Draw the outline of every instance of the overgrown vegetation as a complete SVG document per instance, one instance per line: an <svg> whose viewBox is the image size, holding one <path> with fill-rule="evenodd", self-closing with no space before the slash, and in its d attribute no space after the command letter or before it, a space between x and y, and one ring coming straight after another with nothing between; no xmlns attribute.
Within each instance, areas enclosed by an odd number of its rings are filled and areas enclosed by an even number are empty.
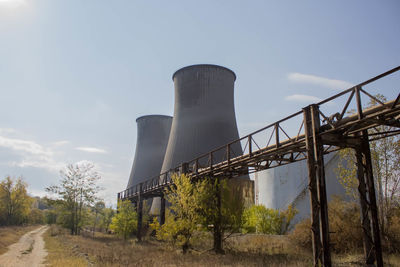
<svg viewBox="0 0 400 267"><path fill-rule="evenodd" d="M346 201L336 195L329 203L328 207L330 232L330 240L332 244L331 250L336 253L361 253L363 247L361 223L360 222L360 209L358 204L353 201ZM311 250L311 222L309 218L296 225L294 229L289 236L295 243L307 249ZM383 239L383 247L385 252L390 253L399 253L400 235L400 216L396 215L393 218L394 223L388 226L387 230L390 234L390 240Z"/></svg>
<svg viewBox="0 0 400 267"><path fill-rule="evenodd" d="M244 210L243 221L244 222L243 229L243 233L253 233L274 234L279 235L286 234L290 229L292 220L297 213L297 210L290 205L287 210L281 212L273 209L269 209L262 205L254 205Z"/></svg>
<svg viewBox="0 0 400 267"><path fill-rule="evenodd" d="M141 243L131 242L126 242L112 235L108 235L100 233L96 233L94 237L81 235L80 236L70 235L62 231L56 231L53 235L50 234L45 237L46 242L50 241L49 246L54 246L54 241L57 247L56 251L60 262L65 262L65 266L75 266L73 262L77 257L82 260L86 260L86 265L111 267L112 266L309 266L311 262L309 255L304 253L296 248L293 249L285 236L280 236L254 235L245 235L246 239L232 237L229 241L230 250L225 255L221 255L206 251L202 252L193 251L189 253L184 254L180 251L166 245L165 243L152 240L148 240ZM50 266L64 266L60 263L53 265L51 259L48 262ZM262 247L262 251L253 249L255 246ZM212 242L212 236L208 234L208 241ZM54 253L50 250L49 258ZM57 257L52 257L53 261Z"/></svg>
<svg viewBox="0 0 400 267"><path fill-rule="evenodd" d="M207 231L212 230L214 237L214 244L213 249L218 253L223 253L223 248L221 245L227 236L235 232L239 232L242 225L242 215L244 207L243 201L235 188L229 187L226 180L213 179L207 178L195 181L186 175L173 175L174 186L165 191L166 200L170 203L169 209L166 213L166 220L164 224L160 226L156 218L150 226L156 231L158 239L168 241L181 247L184 253L191 247L192 239L197 238Z"/></svg>
<svg viewBox="0 0 400 267"><path fill-rule="evenodd" d="M34 224L40 224L44 223L44 214L43 210L39 209L40 198L34 198L28 195L27 190L27 185L21 178L15 179L7 177L0 182L0 225L11 225Z"/></svg>
<svg viewBox="0 0 400 267"><path fill-rule="evenodd" d="M138 220L136 211L132 204L129 200L127 200L118 202L118 213L113 216L110 226L111 230L118 235L123 237L125 241L132 234L137 231L137 220Z"/></svg>
<svg viewBox="0 0 400 267"><path fill-rule="evenodd" d="M183 175L173 175L172 179L175 186L174 186L165 190L165 198L170 204L169 210L167 208L165 223L161 226L156 218L155 218L151 226L156 232L157 239L168 241L175 245L181 246L183 252L186 253L191 246L192 239L195 231L202 231L205 220L204 216L209 211L203 209L203 205L202 201L207 194L209 180L204 180L192 182L189 176ZM207 208L212 209L212 207Z"/></svg>
<svg viewBox="0 0 400 267"><path fill-rule="evenodd" d="M85 267L89 265L84 255L74 249L75 245L66 242L65 237L63 230L56 226L57 225L52 225L49 229L44 235L45 247L48 253L46 260L46 265L54 267L74 266L79 267Z"/></svg>

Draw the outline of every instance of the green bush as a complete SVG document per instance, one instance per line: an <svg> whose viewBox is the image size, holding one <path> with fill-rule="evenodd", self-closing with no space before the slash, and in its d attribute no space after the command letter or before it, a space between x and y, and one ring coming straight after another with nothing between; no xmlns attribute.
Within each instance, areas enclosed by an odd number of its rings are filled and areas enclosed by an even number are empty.
<svg viewBox="0 0 400 267"><path fill-rule="evenodd" d="M126 201L120 201L118 204L118 213L115 214L110 225L110 229L116 233L117 235L122 236L125 240L132 234L137 230L137 214L132 204L129 200L124 200Z"/></svg>
<svg viewBox="0 0 400 267"><path fill-rule="evenodd" d="M245 209L242 219L243 219L243 232L257 233L272 234L285 234L289 230L290 224L293 218L298 212L290 205L287 210L280 212L277 210L269 209L262 205L254 205L249 208Z"/></svg>

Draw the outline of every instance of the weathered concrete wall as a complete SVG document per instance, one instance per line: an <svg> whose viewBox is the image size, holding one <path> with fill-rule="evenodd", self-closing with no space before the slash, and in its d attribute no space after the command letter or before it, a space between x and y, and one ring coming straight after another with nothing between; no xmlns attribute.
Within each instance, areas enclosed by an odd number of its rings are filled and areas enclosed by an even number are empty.
<svg viewBox="0 0 400 267"><path fill-rule="evenodd" d="M235 194L234 198L235 197L240 198L243 200L244 204L245 207L249 207L255 204L254 199L255 199L254 182L254 181L247 179L239 179L236 178L228 180L228 185L232 190L233 194Z"/></svg>
<svg viewBox="0 0 400 267"><path fill-rule="evenodd" d="M255 190L256 198L256 204L262 204L269 208L284 210L291 204L300 212L295 216L294 223L310 216L310 202L308 188L308 176L307 161L301 161L287 165L262 171L255 174L256 186ZM327 195L329 201L333 195L339 195L346 198L345 190L338 180L337 171L336 171L339 161L339 155L332 153L324 156Z"/></svg>

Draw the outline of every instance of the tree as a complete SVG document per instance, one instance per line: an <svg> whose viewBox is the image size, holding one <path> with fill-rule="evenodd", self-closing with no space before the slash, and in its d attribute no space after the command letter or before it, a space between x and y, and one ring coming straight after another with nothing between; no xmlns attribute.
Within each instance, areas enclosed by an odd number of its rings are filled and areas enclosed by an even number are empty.
<svg viewBox="0 0 400 267"><path fill-rule="evenodd" d="M110 225L112 221L112 219L115 213L114 211L115 210L110 207L111 208L104 208L100 222L101 228L105 230L106 233L108 233Z"/></svg>
<svg viewBox="0 0 400 267"><path fill-rule="evenodd" d="M65 170L60 171L61 176L60 185L56 186L54 185L45 189L49 192L57 194L60 198L55 203L61 214L60 218L63 218L63 225L71 230L71 235L78 235L82 226L86 208L94 204L98 199L96 195L101 188L95 183L100 179L100 175L94 170L94 165L89 162L82 162L80 163L68 165Z"/></svg>
<svg viewBox="0 0 400 267"><path fill-rule="evenodd" d="M137 230L137 214L133 205L129 200L125 200L118 203L118 213L113 216L110 226L110 229L114 231L117 235L122 236L125 240L132 234Z"/></svg>
<svg viewBox="0 0 400 267"><path fill-rule="evenodd" d="M242 189L240 185L236 186L232 183L232 184L226 179L222 179L218 178L214 179L206 178L198 185L200 193L198 202L199 210L202 220L202 224L206 227L212 225L214 241L214 246L213 248L216 253L224 253L223 247L224 241L234 233L239 232L242 225L242 216L244 209L244 200L242 197Z"/></svg>
<svg viewBox="0 0 400 267"><path fill-rule="evenodd" d="M42 210L36 208L32 208L34 209L31 209L29 214L28 221L31 224L43 224L45 222L45 218L44 213Z"/></svg>
<svg viewBox="0 0 400 267"><path fill-rule="evenodd" d="M94 213L93 224L93 231L92 229L93 237L96 230L96 224L98 223L99 217L103 212L105 208L105 203L103 201L99 201L95 203L95 204L92 208L92 212Z"/></svg>
<svg viewBox="0 0 400 267"><path fill-rule="evenodd" d="M165 197L170 206L166 213L166 221L161 227L156 219L151 226L156 232L159 239L169 241L182 247L183 252L186 253L191 246L193 239L197 237L197 234L207 230L212 226L214 237L214 250L219 253L223 252L223 248L217 245L222 243L224 234L227 230L231 233L239 231L243 209L243 201L236 190L230 188L225 180L205 178L194 181L188 175L178 175L174 174L172 178L174 185L169 188L165 191ZM235 189L240 191L240 188Z"/></svg>
<svg viewBox="0 0 400 267"><path fill-rule="evenodd" d="M190 177L183 174L181 175L173 174L172 179L174 185L165 190L165 199L169 202L170 206L166 213L166 219L164 224L160 226L156 220L151 224L152 228L156 230L157 238L163 240L169 241L182 247L183 253L186 253L191 246L194 231L200 230L202 221L199 213L202 190L204 182L192 183Z"/></svg>
<svg viewBox="0 0 400 267"><path fill-rule="evenodd" d="M274 209L269 209L262 205L254 205L249 208L245 209L243 215L243 219L244 223L243 228L246 232L251 232L269 234L285 234L289 231L291 222L294 217L297 213L297 210L290 205L287 210L280 212Z"/></svg>
<svg viewBox="0 0 400 267"><path fill-rule="evenodd" d="M27 193L27 185L23 182L21 178L15 180L7 176L0 184L0 224L11 225L20 224L26 221L30 212L33 200Z"/></svg>

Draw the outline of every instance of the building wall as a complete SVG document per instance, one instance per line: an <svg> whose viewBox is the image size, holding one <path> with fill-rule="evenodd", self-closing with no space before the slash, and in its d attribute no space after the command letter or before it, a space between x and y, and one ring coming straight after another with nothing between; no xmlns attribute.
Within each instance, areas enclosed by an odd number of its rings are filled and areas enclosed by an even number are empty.
<svg viewBox="0 0 400 267"><path fill-rule="evenodd" d="M310 203L308 187L308 172L307 163L305 160L293 163L287 165L262 171L255 174L256 185L257 185L255 189L257 204L262 204L269 208L284 210L291 204L300 212L294 217L294 223L295 223L310 216ZM339 155L336 153L332 153L324 156L326 186L328 201L332 198L333 195L339 195L346 198L345 190L338 180L338 176L336 171L339 161Z"/></svg>

